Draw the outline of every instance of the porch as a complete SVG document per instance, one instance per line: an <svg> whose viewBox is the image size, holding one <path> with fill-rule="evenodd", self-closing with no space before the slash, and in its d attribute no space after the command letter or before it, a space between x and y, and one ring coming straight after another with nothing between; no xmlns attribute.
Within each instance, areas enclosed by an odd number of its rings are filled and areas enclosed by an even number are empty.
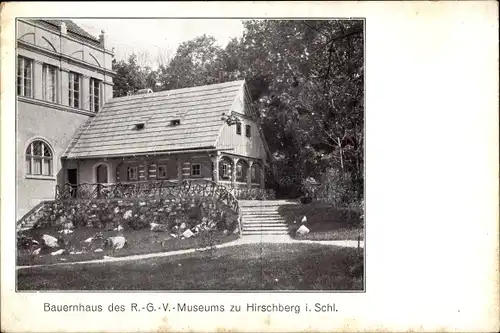
<svg viewBox="0 0 500 333"><path fill-rule="evenodd" d="M140 184L160 182L165 183L180 184L186 181L208 181L219 184L231 189L265 189L265 183L264 160L262 159L235 155L218 151L213 151L206 153L191 153L171 155L140 156L94 159L64 160L65 177L64 182L75 187L81 184L99 184L106 186L117 184Z"/></svg>

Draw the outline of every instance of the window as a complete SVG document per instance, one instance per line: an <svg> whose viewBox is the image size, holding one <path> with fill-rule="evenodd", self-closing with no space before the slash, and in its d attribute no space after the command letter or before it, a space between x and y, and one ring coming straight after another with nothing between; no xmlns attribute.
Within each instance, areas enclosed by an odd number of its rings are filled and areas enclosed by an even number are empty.
<svg viewBox="0 0 500 333"><path fill-rule="evenodd" d="M76 73L70 71L69 76L69 106L76 108L80 108L80 75Z"/></svg>
<svg viewBox="0 0 500 333"><path fill-rule="evenodd" d="M127 170L127 179L130 181L137 180L138 178L138 167L136 166L132 167L128 167Z"/></svg>
<svg viewBox="0 0 500 333"><path fill-rule="evenodd" d="M166 179L167 177L167 169L166 165L158 165L157 170L157 175L158 179Z"/></svg>
<svg viewBox="0 0 500 333"><path fill-rule="evenodd" d="M176 120L172 120L171 123L172 126L176 126L180 125L180 119L174 119Z"/></svg>
<svg viewBox="0 0 500 333"><path fill-rule="evenodd" d="M52 165L53 155L50 146L44 142L40 140L36 140L29 144L26 150L26 175L37 175L52 176Z"/></svg>
<svg viewBox="0 0 500 333"><path fill-rule="evenodd" d="M239 180L243 178L243 166L241 164L237 164L236 169L236 178Z"/></svg>
<svg viewBox="0 0 500 333"><path fill-rule="evenodd" d="M258 164L253 164L251 170L251 181L255 183L259 183L261 175L261 166Z"/></svg>
<svg viewBox="0 0 500 333"><path fill-rule="evenodd" d="M145 123L137 123L134 128L136 129L134 130L140 130L144 129L145 125Z"/></svg>
<svg viewBox="0 0 500 333"><path fill-rule="evenodd" d="M191 167L191 175L194 176L201 176L201 165L199 164L192 164Z"/></svg>
<svg viewBox="0 0 500 333"><path fill-rule="evenodd" d="M251 127L250 125L246 125L245 127L246 131L245 130L246 134L246 137L251 137Z"/></svg>
<svg viewBox="0 0 500 333"><path fill-rule="evenodd" d="M99 111L100 103L100 84L99 80L92 78L90 78L89 83L89 97L90 111L97 112Z"/></svg>
<svg viewBox="0 0 500 333"><path fill-rule="evenodd" d="M22 57L18 57L17 72L17 93L19 96L32 97L32 64L33 64L32 60Z"/></svg>
<svg viewBox="0 0 500 333"><path fill-rule="evenodd" d="M236 133L239 135L241 135L241 125L242 124L238 123L236 125Z"/></svg>
<svg viewBox="0 0 500 333"><path fill-rule="evenodd" d="M223 163L222 166L222 177L225 178L229 178L230 176L230 165L227 163Z"/></svg>
<svg viewBox="0 0 500 333"><path fill-rule="evenodd" d="M57 68L50 65L44 64L42 68L43 72L43 85L42 89L43 93L43 99L50 102L56 102L56 78Z"/></svg>

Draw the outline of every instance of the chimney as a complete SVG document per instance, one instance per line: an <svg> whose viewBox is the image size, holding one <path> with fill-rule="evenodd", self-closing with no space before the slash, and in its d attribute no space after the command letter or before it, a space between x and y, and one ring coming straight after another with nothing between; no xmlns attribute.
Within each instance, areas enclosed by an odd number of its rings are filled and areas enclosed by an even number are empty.
<svg viewBox="0 0 500 333"><path fill-rule="evenodd" d="M60 27L61 34L65 34L63 35L67 34L67 26L65 22L62 22L60 26Z"/></svg>
<svg viewBox="0 0 500 333"><path fill-rule="evenodd" d="M99 41L101 46L106 49L106 35L104 30L101 30L101 34L99 36Z"/></svg>

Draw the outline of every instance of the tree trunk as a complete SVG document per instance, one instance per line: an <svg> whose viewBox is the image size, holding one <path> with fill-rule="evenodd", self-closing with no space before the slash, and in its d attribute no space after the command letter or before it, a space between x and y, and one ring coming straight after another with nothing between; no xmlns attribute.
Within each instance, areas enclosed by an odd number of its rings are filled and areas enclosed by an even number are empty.
<svg viewBox="0 0 500 333"><path fill-rule="evenodd" d="M339 147L339 151L341 167L342 174L344 174L344 167L343 154L342 143L340 139L341 138L337 138L337 142Z"/></svg>

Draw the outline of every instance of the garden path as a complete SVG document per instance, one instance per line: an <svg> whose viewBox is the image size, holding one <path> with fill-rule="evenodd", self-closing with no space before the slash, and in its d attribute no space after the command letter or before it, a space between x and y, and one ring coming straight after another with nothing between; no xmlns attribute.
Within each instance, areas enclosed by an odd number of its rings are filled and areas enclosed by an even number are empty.
<svg viewBox="0 0 500 333"><path fill-rule="evenodd" d="M221 248L248 244L269 243L282 243L302 243L326 245L355 248L358 246L358 242L354 240L331 240L327 241L299 240L294 239L288 235L247 235L249 236L244 236L234 241L222 244L216 246L216 248ZM103 263L119 262L171 256L199 252L201 249L188 249L184 250L181 250L146 254L134 255L122 257L106 257L103 259L75 262L69 262L50 264L26 266L18 266L17 269L51 266L68 265ZM360 241L360 247L364 247L364 241Z"/></svg>

